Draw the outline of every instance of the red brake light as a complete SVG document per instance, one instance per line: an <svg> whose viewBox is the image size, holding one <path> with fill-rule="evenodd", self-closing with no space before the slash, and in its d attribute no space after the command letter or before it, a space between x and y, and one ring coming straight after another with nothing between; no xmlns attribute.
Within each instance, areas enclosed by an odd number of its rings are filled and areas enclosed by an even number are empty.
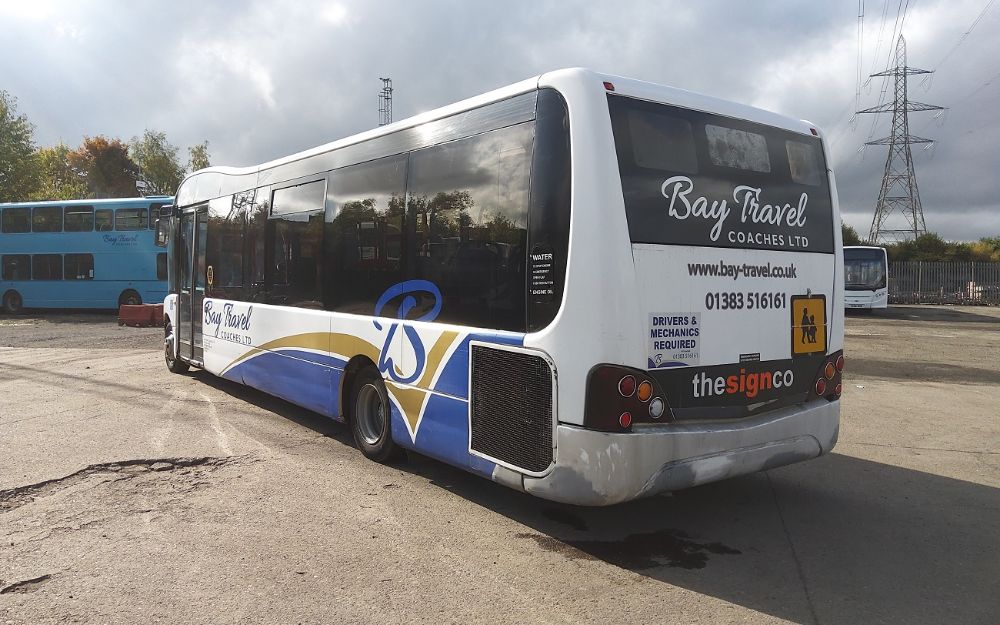
<svg viewBox="0 0 1000 625"><path fill-rule="evenodd" d="M623 412L619 418L619 423L621 427L626 429L630 427L632 422L632 417L630 412Z"/></svg>
<svg viewBox="0 0 1000 625"><path fill-rule="evenodd" d="M838 383L834 389L834 393L839 397L842 393L842 384Z"/></svg>
<svg viewBox="0 0 1000 625"><path fill-rule="evenodd" d="M628 397L632 396L636 389L636 380L634 376L628 375L621 378L618 385L619 393L624 397Z"/></svg>
<svg viewBox="0 0 1000 625"><path fill-rule="evenodd" d="M835 367L836 367L837 371L843 372L845 365L845 359L843 355L839 355L836 361Z"/></svg>
<svg viewBox="0 0 1000 625"><path fill-rule="evenodd" d="M821 396L825 394L826 388L826 380L822 377L816 380L815 388L816 394Z"/></svg>

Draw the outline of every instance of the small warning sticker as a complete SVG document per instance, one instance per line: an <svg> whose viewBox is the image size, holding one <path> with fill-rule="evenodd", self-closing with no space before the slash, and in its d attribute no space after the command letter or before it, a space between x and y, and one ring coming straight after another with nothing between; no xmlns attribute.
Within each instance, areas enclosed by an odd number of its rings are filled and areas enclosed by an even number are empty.
<svg viewBox="0 0 1000 625"><path fill-rule="evenodd" d="M700 313L650 313L649 318L647 355L648 354L648 369L695 365L699 365L701 324Z"/></svg>

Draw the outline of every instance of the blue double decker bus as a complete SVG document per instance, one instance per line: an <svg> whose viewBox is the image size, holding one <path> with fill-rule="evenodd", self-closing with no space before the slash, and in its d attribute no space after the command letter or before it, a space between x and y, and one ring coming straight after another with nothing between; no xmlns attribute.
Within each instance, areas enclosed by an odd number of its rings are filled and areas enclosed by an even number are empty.
<svg viewBox="0 0 1000 625"><path fill-rule="evenodd" d="M25 308L75 308L108 309L122 305L162 301L167 291L167 273L166 254L154 243L156 222L161 208L173 202L169 195L141 198L10 203L0 204L0 305L5 313L14 314Z"/></svg>

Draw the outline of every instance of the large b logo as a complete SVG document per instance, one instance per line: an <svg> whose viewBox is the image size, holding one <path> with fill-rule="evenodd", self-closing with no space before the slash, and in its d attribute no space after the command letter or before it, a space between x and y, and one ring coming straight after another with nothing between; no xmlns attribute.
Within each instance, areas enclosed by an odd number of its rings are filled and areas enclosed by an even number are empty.
<svg viewBox="0 0 1000 625"><path fill-rule="evenodd" d="M410 280L391 286L377 300L374 313L377 316L381 315L384 308L393 300L399 300L395 318L401 320L406 320L408 316L419 303L414 294L429 294L433 299L433 304L430 309L413 320L418 321L433 321L440 312L442 304L441 292L434 283L426 280ZM426 352L417 330L411 326L403 325L403 333L410 344L415 357L416 365L410 375L404 375L398 370L390 353L390 346L401 322L397 321L391 323L380 353L378 365L380 372L385 373L393 380L402 384L410 384L419 378L426 364ZM382 330L382 323L377 319L372 321L378 330Z"/></svg>

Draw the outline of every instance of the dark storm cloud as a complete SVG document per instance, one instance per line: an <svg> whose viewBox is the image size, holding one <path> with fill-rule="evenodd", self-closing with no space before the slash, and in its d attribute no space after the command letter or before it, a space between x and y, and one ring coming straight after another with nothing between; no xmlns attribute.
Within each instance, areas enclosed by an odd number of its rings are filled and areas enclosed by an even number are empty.
<svg viewBox="0 0 1000 625"><path fill-rule="evenodd" d="M186 146L209 139L214 163L248 166L373 127L377 122L378 76L392 76L395 85L394 118L399 119L555 68L577 65L672 85L759 106L816 122L829 136L845 219L863 232L868 229L885 158L885 147L869 148L862 159L855 150L868 137L871 120L863 118L853 130L849 123L855 92L857 3L852 0L819 4L776 0L768 2L452 2L180 2L174 3L36 2L0 4L6 35L0 44L0 87L19 97L20 107L37 126L39 143L78 143L85 133L131 138L149 127L164 130L176 145ZM913 99L954 107L939 128L928 113L914 114L910 131L940 140L933 155L917 149L915 159L928 226L948 237L965 239L1000 233L997 144L1000 79L964 100L1000 70L1000 6L993 6L924 91L916 78L910 92ZM984 7L985 0L939 2L911 0L906 25L911 64L933 69ZM865 74L871 66L883 3L867 2ZM890 6L876 71L883 65L897 6ZM876 105L881 84L874 81L861 106ZM889 116L884 116L874 137L885 134Z"/></svg>

